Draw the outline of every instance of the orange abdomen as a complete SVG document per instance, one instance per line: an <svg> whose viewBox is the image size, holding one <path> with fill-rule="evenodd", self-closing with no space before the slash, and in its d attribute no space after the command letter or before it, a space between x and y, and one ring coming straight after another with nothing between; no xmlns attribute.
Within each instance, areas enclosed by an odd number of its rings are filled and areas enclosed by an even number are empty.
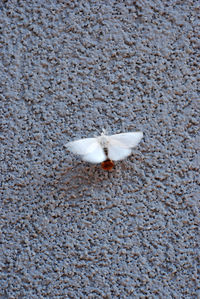
<svg viewBox="0 0 200 299"><path fill-rule="evenodd" d="M108 159L108 160L102 162L101 165L102 169L107 171L111 171L114 166L114 165L113 161Z"/></svg>

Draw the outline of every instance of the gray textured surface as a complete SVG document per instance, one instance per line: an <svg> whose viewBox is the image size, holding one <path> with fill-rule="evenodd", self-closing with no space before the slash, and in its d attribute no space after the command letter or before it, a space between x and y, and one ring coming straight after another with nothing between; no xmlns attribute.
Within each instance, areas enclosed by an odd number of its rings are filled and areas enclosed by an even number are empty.
<svg viewBox="0 0 200 299"><path fill-rule="evenodd" d="M1 51L1 104L2 108L1 143L2 150L1 227L0 298L189 298L198 298L199 293L197 272L198 242L198 160L197 153L199 140L197 136L199 112L198 100L199 56L198 23L199 1L124 1L55 1L1 1L4 47ZM129 159L117 163L114 172L106 173L97 165L91 165L66 152L63 144L72 139L97 135L106 126L112 133L142 130L146 136Z"/></svg>

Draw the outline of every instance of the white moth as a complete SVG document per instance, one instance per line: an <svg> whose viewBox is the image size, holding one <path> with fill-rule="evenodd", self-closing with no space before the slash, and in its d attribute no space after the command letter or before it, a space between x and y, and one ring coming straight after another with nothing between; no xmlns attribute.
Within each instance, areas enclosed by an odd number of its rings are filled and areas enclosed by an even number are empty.
<svg viewBox="0 0 200 299"><path fill-rule="evenodd" d="M88 162L95 163L101 163L102 168L105 170L111 170L114 165L113 161L121 160L129 156L132 152L132 148L136 147L141 140L143 136L143 132L134 132L122 133L108 136L103 133L99 137L91 138L86 138L70 142L65 145L67 149L73 153L81 156L83 160Z"/></svg>

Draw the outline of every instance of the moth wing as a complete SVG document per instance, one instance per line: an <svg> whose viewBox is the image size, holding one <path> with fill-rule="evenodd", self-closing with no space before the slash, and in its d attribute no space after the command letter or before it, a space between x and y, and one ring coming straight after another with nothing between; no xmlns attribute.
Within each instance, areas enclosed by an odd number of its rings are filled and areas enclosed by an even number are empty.
<svg viewBox="0 0 200 299"><path fill-rule="evenodd" d="M105 160L106 160L106 156L100 144L97 139L98 138L84 138L86 139L82 139L75 141L70 142L65 145L69 151L73 152L75 154L81 155L83 160L86 161L93 163L99 163Z"/></svg>
<svg viewBox="0 0 200 299"><path fill-rule="evenodd" d="M130 132L126 133L122 133L109 136L108 136L110 141L113 142L120 142L123 147L127 148L132 148L138 145L138 144L141 140L143 136L143 133L141 132Z"/></svg>
<svg viewBox="0 0 200 299"><path fill-rule="evenodd" d="M127 133L124 133L108 136L109 137L108 141L108 158L115 161L124 159L132 153L132 148L136 146L139 143L143 136L143 133L141 132L131 132Z"/></svg>
<svg viewBox="0 0 200 299"><path fill-rule="evenodd" d="M65 145L67 149L75 154L81 155L85 155L93 151L95 147L97 142L96 138L86 138L84 139L77 140L75 141L69 142Z"/></svg>
<svg viewBox="0 0 200 299"><path fill-rule="evenodd" d="M125 158L131 154L132 150L130 148L126 148L122 146L121 145L119 142L113 142L113 141L109 143L108 148L108 158L114 161L121 160Z"/></svg>
<svg viewBox="0 0 200 299"><path fill-rule="evenodd" d="M82 159L85 161L92 163L100 163L106 160L106 156L104 152L104 151L100 145L100 144L97 143L95 147L93 149L93 151L92 151L87 154L82 156Z"/></svg>

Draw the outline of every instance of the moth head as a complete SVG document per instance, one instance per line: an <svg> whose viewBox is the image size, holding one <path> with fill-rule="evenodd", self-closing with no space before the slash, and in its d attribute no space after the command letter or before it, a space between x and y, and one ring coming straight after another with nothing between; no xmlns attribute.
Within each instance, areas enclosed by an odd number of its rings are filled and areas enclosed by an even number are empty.
<svg viewBox="0 0 200 299"><path fill-rule="evenodd" d="M107 134L107 131L104 127L102 130L101 136L103 136Z"/></svg>

